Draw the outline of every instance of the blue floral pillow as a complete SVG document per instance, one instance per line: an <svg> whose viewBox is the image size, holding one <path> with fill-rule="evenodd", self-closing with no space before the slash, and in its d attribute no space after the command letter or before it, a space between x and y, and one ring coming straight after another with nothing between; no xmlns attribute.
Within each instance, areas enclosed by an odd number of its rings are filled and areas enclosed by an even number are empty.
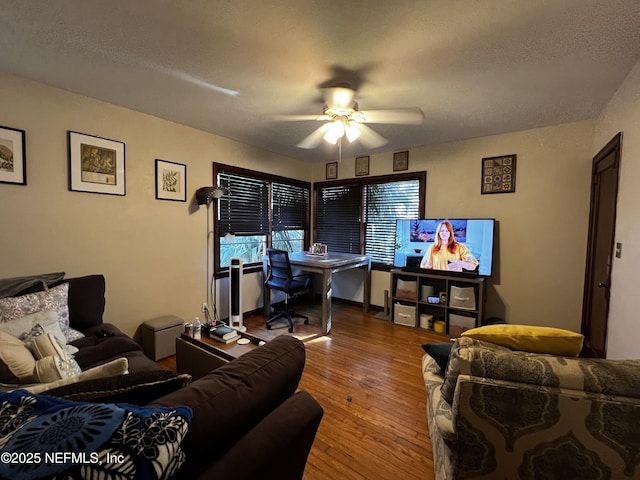
<svg viewBox="0 0 640 480"><path fill-rule="evenodd" d="M127 404L102 404L74 402L44 395L36 395L23 390L0 394L0 477L8 479L67 478L134 478L147 479L168 478L178 470L185 460L181 445L192 417L192 410L187 406L165 407L140 407Z"/></svg>

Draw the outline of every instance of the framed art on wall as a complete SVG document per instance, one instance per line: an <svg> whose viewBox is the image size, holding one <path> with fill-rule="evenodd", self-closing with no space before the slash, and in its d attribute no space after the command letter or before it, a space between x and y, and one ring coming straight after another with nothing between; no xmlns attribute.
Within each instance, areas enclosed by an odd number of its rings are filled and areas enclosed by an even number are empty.
<svg viewBox="0 0 640 480"><path fill-rule="evenodd" d="M26 164L25 141L25 131L7 127L0 127L0 183L4 183L26 185Z"/></svg>
<svg viewBox="0 0 640 480"><path fill-rule="evenodd" d="M328 162L330 163L326 163L326 179L337 179L338 175L337 170L338 170L338 166L337 162Z"/></svg>
<svg viewBox="0 0 640 480"><path fill-rule="evenodd" d="M482 158L482 165L481 188L481 194L502 193L508 193L515 192L516 157L515 153L510 155Z"/></svg>
<svg viewBox="0 0 640 480"><path fill-rule="evenodd" d="M360 157L356 157L355 162L355 175L360 176L369 175L369 164L370 156L362 156Z"/></svg>
<svg viewBox="0 0 640 480"><path fill-rule="evenodd" d="M126 192L125 181L125 143L75 132L69 130L68 135L69 159L69 190L94 193L125 196Z"/></svg>
<svg viewBox="0 0 640 480"><path fill-rule="evenodd" d="M168 161L157 159L155 160L156 186L156 199L178 201L186 202L186 165Z"/></svg>
<svg viewBox="0 0 640 480"><path fill-rule="evenodd" d="M393 171L399 171L408 170L408 163L409 151L404 151L402 152L397 152L393 154Z"/></svg>

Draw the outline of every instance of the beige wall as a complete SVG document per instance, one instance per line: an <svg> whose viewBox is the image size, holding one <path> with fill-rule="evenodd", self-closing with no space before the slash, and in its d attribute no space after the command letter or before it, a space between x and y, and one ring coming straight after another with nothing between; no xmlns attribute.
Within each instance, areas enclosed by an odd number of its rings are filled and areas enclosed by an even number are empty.
<svg viewBox="0 0 640 480"><path fill-rule="evenodd" d="M618 132L623 132L622 148L616 220L615 242L622 242L622 255L621 259L613 258L611 285L611 299L607 343L607 357L620 359L627 358L640 358L640 331L639 327L640 297L638 293L638 272L640 272L640 224L638 212L640 201L640 63L638 62L628 76L603 112L597 125L592 156L605 146Z"/></svg>
<svg viewBox="0 0 640 480"><path fill-rule="evenodd" d="M217 161L309 181L325 180L325 164L306 164L183 126L8 75L0 74L0 100L3 106L0 125L27 130L28 186L0 185L0 203L5 207L0 214L0 277L64 270L68 277L101 272L107 277L107 319L131 334L143 320L171 312L188 320L199 314L199 306L206 298L205 250L206 246L206 218L204 208L191 213L188 203L155 200L154 159L159 158L188 165L188 199L198 187L211 184L211 162ZM519 323L560 326L579 331L582 296L594 122L583 122L410 150L409 169L427 171L427 216L492 216L499 221L496 274L489 283L488 314ZM126 142L127 194L124 198L67 191L67 129ZM480 158L513 153L518 155L516 194L480 195ZM359 273L342 272L335 281L336 296L357 300L363 298ZM245 275L244 311L261 306L260 274ZM373 304L382 306L390 278L386 272L373 272ZM391 152L371 156L370 175L392 174ZM218 305L223 317L227 315L226 280L219 282ZM344 159L339 166L339 178L353 177L354 159Z"/></svg>
<svg viewBox="0 0 640 480"><path fill-rule="evenodd" d="M26 130L27 186L0 185L0 278L63 270L70 277L103 272L107 283L107 303L105 320L116 324L131 335L145 319L170 313L189 319L199 314L200 305L206 298L206 212L204 207L191 213L189 203L155 200L155 158L187 164L187 199L191 199L196 188L212 184L212 161L262 170L309 181L308 168L305 164L216 136L143 114L0 73L0 125ZM113 139L126 143L126 197L68 191L67 130Z"/></svg>
<svg viewBox="0 0 640 480"><path fill-rule="evenodd" d="M412 149L409 158L409 170L427 170L426 215L430 217L495 217L499 223L496 251L496 273L488 282L487 315L504 318L511 323L556 326L576 331L580 329L590 189L591 148L594 121L571 124ZM481 158L516 153L517 158L516 193L480 195ZM372 304L384 305L384 289L389 290L389 274L375 271L372 281ZM370 175L392 174L392 153L370 156ZM344 271L335 282L336 296L357 287L359 276ZM354 177L354 159L346 159L339 163L339 178ZM314 166L314 181L325 180L324 164ZM362 299L360 289L355 299Z"/></svg>

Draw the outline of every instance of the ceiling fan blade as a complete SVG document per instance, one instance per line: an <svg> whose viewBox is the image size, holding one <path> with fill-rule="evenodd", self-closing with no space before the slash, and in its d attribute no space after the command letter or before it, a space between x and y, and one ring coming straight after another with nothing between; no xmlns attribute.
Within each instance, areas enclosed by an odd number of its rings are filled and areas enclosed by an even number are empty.
<svg viewBox="0 0 640 480"><path fill-rule="evenodd" d="M396 109L385 109L361 111L357 113L365 119L363 121L367 123L394 124L413 124L415 125L422 124L424 119L424 115L420 108L400 108Z"/></svg>
<svg viewBox="0 0 640 480"><path fill-rule="evenodd" d="M377 148L382 146L388 143L388 140L380 135L376 132L367 126L363 124L358 124L357 128L361 131L358 140L360 140L365 147L370 148Z"/></svg>
<svg viewBox="0 0 640 480"><path fill-rule="evenodd" d="M323 89L323 97L327 106L330 108L339 109L347 109L352 108L355 102L354 101L355 92L353 89L345 87L332 87Z"/></svg>
<svg viewBox="0 0 640 480"><path fill-rule="evenodd" d="M319 127L297 144L297 147L301 148L310 149L317 147L322 141L324 136L330 128L331 123L327 123Z"/></svg>
<svg viewBox="0 0 640 480"><path fill-rule="evenodd" d="M326 115L294 115L296 114L289 115L283 114L285 115L271 115L267 118L272 121L284 122L293 121L322 121L331 119Z"/></svg>

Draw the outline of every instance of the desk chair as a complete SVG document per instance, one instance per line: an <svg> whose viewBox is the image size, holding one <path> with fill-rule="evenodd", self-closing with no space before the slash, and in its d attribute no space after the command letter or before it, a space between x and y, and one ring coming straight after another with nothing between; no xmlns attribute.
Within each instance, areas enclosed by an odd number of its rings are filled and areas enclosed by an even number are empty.
<svg viewBox="0 0 640 480"><path fill-rule="evenodd" d="M269 263L268 273L265 285L270 289L281 291L285 294L284 310L272 312L266 324L267 329L271 330L271 323L276 320L282 318L286 318L289 325L288 332L293 333L293 318L298 317L303 318L305 324L309 324L309 317L289 311L288 301L290 297L309 289L310 279L309 274L294 275L290 263L288 252L269 248L267 252Z"/></svg>

